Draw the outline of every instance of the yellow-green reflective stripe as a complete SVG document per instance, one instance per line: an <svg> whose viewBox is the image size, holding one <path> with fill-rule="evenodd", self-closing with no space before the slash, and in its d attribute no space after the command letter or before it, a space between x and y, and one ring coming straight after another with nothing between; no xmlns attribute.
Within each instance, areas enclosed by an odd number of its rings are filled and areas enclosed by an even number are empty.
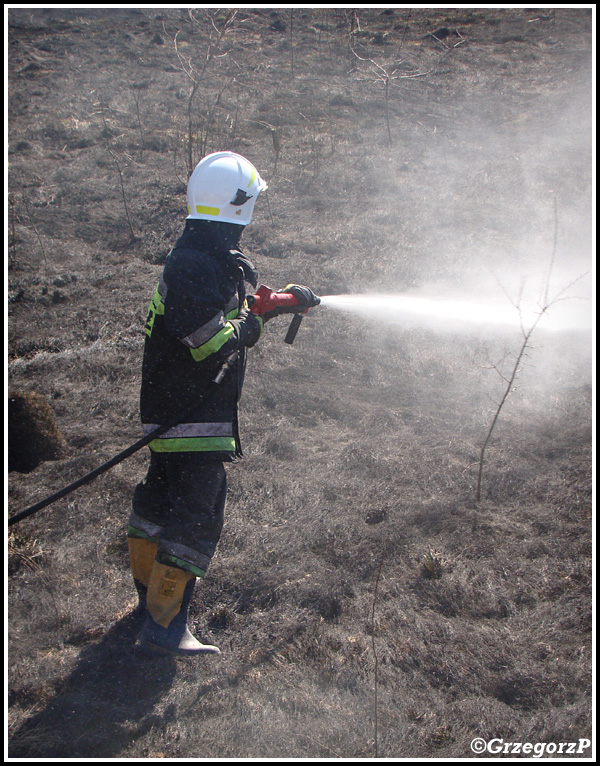
<svg viewBox="0 0 600 766"><path fill-rule="evenodd" d="M253 170L252 168L251 173L250 181L247 187L248 188L250 187L256 178L256 173L254 169Z"/></svg>
<svg viewBox="0 0 600 766"><path fill-rule="evenodd" d="M165 307L158 287L157 287L154 294L151 302L151 306L155 311L158 315L164 315L165 311Z"/></svg>
<svg viewBox="0 0 600 766"><path fill-rule="evenodd" d="M158 286L155 291L149 307L147 320L145 329L145 333L151 337L155 316L158 315L164 315L165 311L165 308Z"/></svg>
<svg viewBox="0 0 600 766"><path fill-rule="evenodd" d="M196 205L196 212L200 214L212 215L213 216L218 216L220 212L220 208L198 205Z"/></svg>
<svg viewBox="0 0 600 766"><path fill-rule="evenodd" d="M149 448L155 452L192 452L223 451L234 452L236 447L234 437L200 437L198 438L166 439L155 439L149 443Z"/></svg>
<svg viewBox="0 0 600 766"><path fill-rule="evenodd" d="M230 437L232 434L232 422L197 422L195 423L181 423L170 428L164 433L157 438L163 439L184 438ZM142 426L144 435L150 435L161 426L154 424L144 424Z"/></svg>
<svg viewBox="0 0 600 766"><path fill-rule="evenodd" d="M157 542L159 537L153 537L144 531L137 528L129 524L126 535L131 538L142 539L152 542Z"/></svg>
<svg viewBox="0 0 600 766"><path fill-rule="evenodd" d="M169 554L161 553L160 556L160 561L163 563L171 563L183 570L190 572L199 578L204 578L206 571L178 557Z"/></svg>
<svg viewBox="0 0 600 766"><path fill-rule="evenodd" d="M198 347L199 348L190 349L192 356L195 361L202 361L212 354L218 352L223 345L230 339L234 332L234 328L231 324L227 324L224 328L217 333L206 343Z"/></svg>

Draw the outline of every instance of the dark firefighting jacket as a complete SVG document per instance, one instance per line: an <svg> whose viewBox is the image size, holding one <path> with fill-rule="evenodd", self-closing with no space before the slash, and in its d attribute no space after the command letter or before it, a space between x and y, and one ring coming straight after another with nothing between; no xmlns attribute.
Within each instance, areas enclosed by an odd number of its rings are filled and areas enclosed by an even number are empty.
<svg viewBox="0 0 600 766"><path fill-rule="evenodd" d="M160 425L167 425L189 408L186 417L148 445L155 452L194 452L213 453L225 461L241 455L237 410L244 379L246 348L254 346L262 331L262 320L249 312L246 299L245 280L256 286L257 274L249 260L239 251L226 249L227 237L219 237L215 226L203 221L187 220L184 232L169 254L148 311L142 373L140 404L143 429L146 434ZM211 384L224 362L236 350L240 355L218 386Z"/></svg>

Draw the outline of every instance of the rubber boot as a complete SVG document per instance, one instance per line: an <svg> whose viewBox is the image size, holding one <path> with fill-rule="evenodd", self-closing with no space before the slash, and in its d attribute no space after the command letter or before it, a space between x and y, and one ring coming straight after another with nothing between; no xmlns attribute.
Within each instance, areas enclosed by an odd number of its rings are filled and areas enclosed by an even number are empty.
<svg viewBox="0 0 600 766"><path fill-rule="evenodd" d="M147 597L147 612L139 639L139 646L177 656L195 656L201 654L220 654L220 650L215 646L202 644L190 632L187 626L188 609L195 585L196 576L176 567L155 561L150 578Z"/></svg>
<svg viewBox="0 0 600 766"><path fill-rule="evenodd" d="M144 614L146 609L147 591L154 562L157 550L157 543L147 539L135 537L128 537L128 542L130 565L134 583L138 593L139 601L135 611Z"/></svg>

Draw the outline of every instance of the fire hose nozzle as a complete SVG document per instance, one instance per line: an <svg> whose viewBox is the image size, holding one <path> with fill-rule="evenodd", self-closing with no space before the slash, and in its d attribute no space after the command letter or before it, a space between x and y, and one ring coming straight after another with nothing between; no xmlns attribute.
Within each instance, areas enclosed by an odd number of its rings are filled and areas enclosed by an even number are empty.
<svg viewBox="0 0 600 766"><path fill-rule="evenodd" d="M291 323L284 341L289 344L293 343L301 322L303 315L306 314L311 306L307 306L295 295L291 292L275 292L265 285L261 285L252 299L250 307L250 311L258 316L277 315L285 313L291 313L295 315ZM313 297L320 303L318 296Z"/></svg>
<svg viewBox="0 0 600 766"><path fill-rule="evenodd" d="M249 310L257 316L264 316L273 312L279 314L293 312L300 307L300 303L297 297L290 293L277 293L265 285L261 285L254 296Z"/></svg>

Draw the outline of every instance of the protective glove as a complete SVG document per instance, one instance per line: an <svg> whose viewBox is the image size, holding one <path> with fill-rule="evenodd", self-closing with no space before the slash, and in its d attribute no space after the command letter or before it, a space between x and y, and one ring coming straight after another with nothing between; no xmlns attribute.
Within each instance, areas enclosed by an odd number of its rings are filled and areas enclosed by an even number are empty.
<svg viewBox="0 0 600 766"><path fill-rule="evenodd" d="M264 322L262 318L256 316L247 310L243 309L239 313L237 319L241 320L242 334L242 344L248 348L253 347L259 339L262 333Z"/></svg>
<svg viewBox="0 0 600 766"><path fill-rule="evenodd" d="M307 309L320 304L321 300L311 289L305 286L295 285L288 285L282 292L290 293L296 297L299 300L301 309Z"/></svg>
<svg viewBox="0 0 600 766"><path fill-rule="evenodd" d="M262 318L264 324L273 318L281 315L282 311L278 308L276 309L265 313L261 315L261 320Z"/></svg>
<svg viewBox="0 0 600 766"><path fill-rule="evenodd" d="M226 356L238 349L244 347L250 348L254 346L259 339L262 333L264 323L261 317L256 316L246 309L241 309L236 318L229 321L229 324L234 328L234 333L230 340L221 348L220 352L222 356Z"/></svg>

